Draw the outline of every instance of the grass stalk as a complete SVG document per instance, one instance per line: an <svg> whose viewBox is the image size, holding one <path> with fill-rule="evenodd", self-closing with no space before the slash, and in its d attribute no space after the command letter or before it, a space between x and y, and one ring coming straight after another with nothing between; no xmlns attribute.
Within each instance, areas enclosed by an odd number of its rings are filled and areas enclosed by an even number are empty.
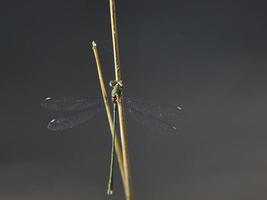
<svg viewBox="0 0 267 200"><path fill-rule="evenodd" d="M130 164L128 150L128 146L126 134L126 129L125 112L124 105L123 92L121 96L121 101L118 102L118 109L119 119L120 129L120 133L122 152L123 161L124 181L124 189L126 200L132 200L134 199L133 194L132 182L130 170ZM119 54L119 50L118 33L116 19L116 13L115 0L109 0L110 4L110 11L111 27L113 46L114 65L115 69L115 77L117 81L122 80Z"/></svg>

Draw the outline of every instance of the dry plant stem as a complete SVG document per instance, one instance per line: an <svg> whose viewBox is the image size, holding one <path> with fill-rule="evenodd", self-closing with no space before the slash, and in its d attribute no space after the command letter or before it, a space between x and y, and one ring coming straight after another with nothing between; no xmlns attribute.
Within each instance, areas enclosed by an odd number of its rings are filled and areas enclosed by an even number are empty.
<svg viewBox="0 0 267 200"><path fill-rule="evenodd" d="M123 94L121 96L121 101L118 102L118 106L119 122L120 126L121 142L122 149L123 163L124 171L125 183L124 187L125 191L126 200L133 200L133 193L131 176L130 169L130 164L128 152L128 147L126 133L125 111L124 107L124 103ZM118 33L116 21L116 15L115 0L110 0L110 8L111 26L113 45L114 62L115 70L115 76L117 81L122 80L121 75L120 65L119 52L118 37Z"/></svg>
<svg viewBox="0 0 267 200"><path fill-rule="evenodd" d="M96 62L100 84L101 89L104 103L106 111L111 133L112 135L113 123L112 115L110 107L108 100L107 89L106 91L105 82L103 76L102 70L102 66L100 62L97 46L95 42L92 42L92 47L94 54ZM115 149L119 167L121 176L122 178L123 186L124 184L124 171L122 153L121 147L120 145L116 131L114 129L115 145Z"/></svg>

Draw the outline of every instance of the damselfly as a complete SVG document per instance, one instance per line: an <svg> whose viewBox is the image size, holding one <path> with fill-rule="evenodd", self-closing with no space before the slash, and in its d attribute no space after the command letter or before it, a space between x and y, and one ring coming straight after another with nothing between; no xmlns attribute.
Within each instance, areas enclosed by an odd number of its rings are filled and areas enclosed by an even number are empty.
<svg viewBox="0 0 267 200"><path fill-rule="evenodd" d="M77 112L72 115L56 118L51 120L48 124L48 129L52 131L61 131L72 128L86 122L92 118L100 111L103 106L103 98L92 99L78 98L71 97L55 98L47 97L41 102L41 106L49 110L54 111L69 111ZM182 107L177 105L159 104L152 104L143 102L134 98L129 98L125 97L124 100L125 100L126 110L133 119L151 129L161 132L177 133L177 128L172 122L176 121L183 111ZM108 188L108 194L112 194L113 180L114 154L114 136L113 134L112 143L112 148L110 168L110 172ZM116 107L113 101L114 106L113 115L113 132L115 129Z"/></svg>

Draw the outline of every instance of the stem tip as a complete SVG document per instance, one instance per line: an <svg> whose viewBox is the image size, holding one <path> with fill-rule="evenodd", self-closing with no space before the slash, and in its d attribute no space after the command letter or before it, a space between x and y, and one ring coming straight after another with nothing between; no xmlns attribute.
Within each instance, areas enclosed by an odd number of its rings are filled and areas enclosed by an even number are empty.
<svg viewBox="0 0 267 200"><path fill-rule="evenodd" d="M92 41L92 46L95 47L96 47L96 45L95 41Z"/></svg>

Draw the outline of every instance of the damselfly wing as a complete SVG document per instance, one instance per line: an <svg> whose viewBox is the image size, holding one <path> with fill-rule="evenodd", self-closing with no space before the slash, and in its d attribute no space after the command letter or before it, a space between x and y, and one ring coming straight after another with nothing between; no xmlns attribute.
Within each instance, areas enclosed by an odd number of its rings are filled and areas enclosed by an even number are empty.
<svg viewBox="0 0 267 200"><path fill-rule="evenodd" d="M73 128L81 124L86 122L94 117L103 107L103 99L101 98L92 99L80 98L68 97L58 98L54 98L48 97L41 102L41 106L46 109L53 111L70 112L76 112L73 114L62 117L56 118L51 120L48 125L48 129L54 131L60 131L68 129ZM125 97L125 104L127 113L136 121L151 129L160 131L169 132L177 132L177 127L173 123L180 118L179 117L184 112L181 106L165 104L156 104L146 103L137 99L133 98L129 98Z"/></svg>

